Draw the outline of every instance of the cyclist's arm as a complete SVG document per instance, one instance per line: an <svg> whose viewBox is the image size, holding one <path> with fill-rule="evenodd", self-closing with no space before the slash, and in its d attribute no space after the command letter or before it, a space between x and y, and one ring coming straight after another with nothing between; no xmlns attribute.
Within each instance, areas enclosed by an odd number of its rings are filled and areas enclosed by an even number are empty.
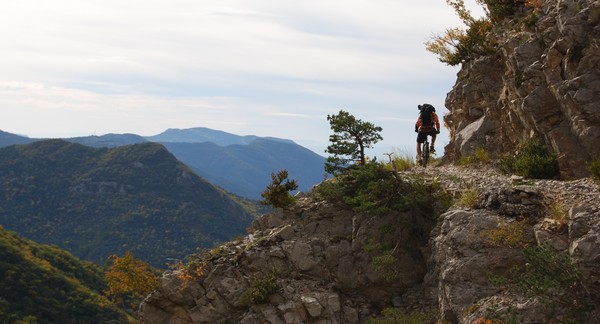
<svg viewBox="0 0 600 324"><path fill-rule="evenodd" d="M431 114L433 115L433 120L435 124L437 130L440 130L440 126L439 119L436 113Z"/></svg>

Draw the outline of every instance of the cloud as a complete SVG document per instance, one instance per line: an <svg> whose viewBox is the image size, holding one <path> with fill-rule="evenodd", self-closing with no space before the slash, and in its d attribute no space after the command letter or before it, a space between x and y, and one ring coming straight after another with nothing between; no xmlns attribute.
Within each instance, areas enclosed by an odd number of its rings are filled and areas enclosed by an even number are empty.
<svg viewBox="0 0 600 324"><path fill-rule="evenodd" d="M461 23L450 8L440 0L404 2L393 0L366 1L362 0L295 1L287 0L144 0L91 0L87 1L59 0L47 1L21 0L1 2L3 18L0 22L0 50L3 54L0 63L0 129L35 136L68 136L124 132L152 135L167 129L205 126L243 135L250 134L288 138L305 143L321 153L327 144L329 128L325 117L342 109L348 110L359 118L381 124L387 137L384 145L412 145L412 134L402 132L408 121L416 117L417 103L430 102L440 108L454 81L456 69L445 66L423 48L429 36Z"/></svg>

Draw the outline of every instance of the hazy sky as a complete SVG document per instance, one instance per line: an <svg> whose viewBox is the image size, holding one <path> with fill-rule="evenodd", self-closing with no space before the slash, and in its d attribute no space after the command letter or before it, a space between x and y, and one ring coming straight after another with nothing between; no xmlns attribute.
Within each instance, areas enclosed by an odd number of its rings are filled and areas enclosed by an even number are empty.
<svg viewBox="0 0 600 324"><path fill-rule="evenodd" d="M424 42L448 28L460 26L460 21L444 0L401 1L397 0L143 0L17 0L0 0L0 130L32 137L67 137L116 133L133 133L146 136L158 134L169 128L207 127L240 135L272 136L290 139L323 155L331 132L326 117L343 109L361 119L382 127L383 139L370 154L377 155L394 150L413 149L415 140L414 125L418 103L433 103L441 117L445 113L444 100L454 83L458 69L447 66L425 50ZM439 144L448 143L447 133L444 129Z"/></svg>

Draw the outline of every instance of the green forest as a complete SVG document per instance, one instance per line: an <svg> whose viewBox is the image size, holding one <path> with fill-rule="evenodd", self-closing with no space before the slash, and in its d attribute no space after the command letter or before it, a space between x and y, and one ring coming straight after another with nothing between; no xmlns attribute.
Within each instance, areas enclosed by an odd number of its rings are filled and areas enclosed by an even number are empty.
<svg viewBox="0 0 600 324"><path fill-rule="evenodd" d="M55 245L72 253L79 258L102 265L112 253L121 255L130 250L138 258L159 268L166 268L169 260L179 260L203 247L209 247L243 233L254 217L230 195L205 181L180 162L160 144L146 143L110 148L94 148L59 140L47 140L24 145L15 145L0 149L0 224L22 236L40 243Z"/></svg>
<svg viewBox="0 0 600 324"><path fill-rule="evenodd" d="M69 253L54 246L42 245L20 237L0 226L0 296L0 323L103 323L108 322L131 323L136 322L133 318L118 308L102 294L107 288L100 267L90 262L82 262Z"/></svg>

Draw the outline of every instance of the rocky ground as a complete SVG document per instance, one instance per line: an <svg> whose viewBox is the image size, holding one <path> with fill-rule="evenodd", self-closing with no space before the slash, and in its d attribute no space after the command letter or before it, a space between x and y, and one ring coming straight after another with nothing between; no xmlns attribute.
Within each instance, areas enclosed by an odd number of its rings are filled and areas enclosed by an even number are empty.
<svg viewBox="0 0 600 324"><path fill-rule="evenodd" d="M414 173L421 174L429 178L439 180L447 190L451 191L455 196L466 190L475 188L484 191L490 188L506 188L518 186L537 190L548 200L555 200L566 206L600 206L600 190L598 186L598 182L592 178L583 178L570 181L561 180L525 179L517 175L509 176L501 173L491 165L478 165L464 166L446 165L446 166L423 168L415 168L409 172Z"/></svg>
<svg viewBox="0 0 600 324"><path fill-rule="evenodd" d="M587 315L576 318L575 322L594 323L599 310L597 306L600 288L600 191L597 181L587 178L568 181L548 180L528 180L521 177L503 175L490 166L444 167L411 170L440 183L455 196L458 203L467 192L476 192L476 198L469 200L467 206L455 205L442 215L437 227L432 233L431 247L432 251L424 288L429 287L436 296L439 308L444 318L451 322L470 323L492 318L497 322L542 323L572 320L584 312L582 307L573 303L592 302L594 310L586 309ZM567 255L579 273L576 280L563 287L560 296L548 291L538 290L538 295L551 294L555 304L551 306L542 297L530 298L505 285L490 285L490 278L497 275L508 277L513 268L528 265L528 260L524 260L523 250L524 246L533 247L549 246L561 255ZM528 271L541 279L564 276L560 273L552 273L546 278L542 270ZM577 290L586 292L578 297ZM550 269L555 264L545 264Z"/></svg>
<svg viewBox="0 0 600 324"><path fill-rule="evenodd" d="M592 323L599 309L580 308L580 303L597 303L600 291L600 188L591 178L568 181L546 180L530 180L500 174L490 166L417 168L400 174L400 180L420 175L454 197L454 204L438 217L436 226L425 238L423 246L415 248L410 225L420 221L423 216L413 211L395 211L386 216L376 217L317 199L310 194L299 198L292 208L262 216L255 221L248 236L229 242L212 250L200 278L185 281L177 272L166 273L161 279L161 287L144 301L140 309L142 323L363 323L380 315L382 309L394 307L409 315L428 313L437 319L452 323L475 323L489 319L495 322L543 323L572 319ZM514 285L494 283L493 278L509 278L516 267L522 274L528 263L523 251L526 246L551 246L561 255L567 255L579 271L574 281L550 291L554 303L552 307L542 298L547 292L536 292L540 296L529 296L514 289ZM584 314L585 318L575 318L574 311ZM562 273L551 273L551 278L562 277ZM463 199L470 192L471 199Z"/></svg>

